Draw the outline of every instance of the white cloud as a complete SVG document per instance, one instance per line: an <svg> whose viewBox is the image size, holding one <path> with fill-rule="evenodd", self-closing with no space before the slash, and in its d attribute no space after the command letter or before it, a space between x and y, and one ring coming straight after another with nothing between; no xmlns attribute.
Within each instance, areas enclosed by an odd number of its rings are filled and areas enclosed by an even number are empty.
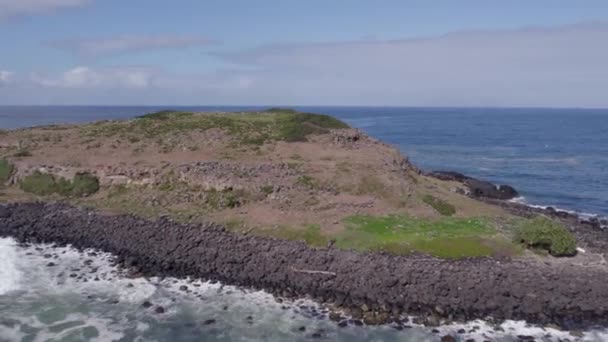
<svg viewBox="0 0 608 342"><path fill-rule="evenodd" d="M169 49L184 48L198 46L205 46L214 43L207 38L195 36L159 35L150 35L146 36L136 35L120 35L122 36L88 39L77 39L55 42L50 45L83 55L99 55L148 50Z"/></svg>
<svg viewBox="0 0 608 342"><path fill-rule="evenodd" d="M0 18L7 17L30 14L39 12L43 12L61 9L81 6L86 4L91 0L0 0Z"/></svg>
<svg viewBox="0 0 608 342"><path fill-rule="evenodd" d="M273 45L250 50L217 55L231 62L257 68L244 74L260 83L266 88L256 89L256 94L274 100L284 99L281 103L388 105L541 106L608 106L608 100L603 91L608 88L608 28L608 23L594 23L552 28L525 28L517 30L463 32L428 38L381 41L375 40L363 41Z"/></svg>
<svg viewBox="0 0 608 342"><path fill-rule="evenodd" d="M38 74L28 80L12 77L14 86L5 86L0 93L0 103L17 102L30 104L32 90L39 96L35 99L46 103L173 104L281 104L285 105L308 104L447 106L542 106L565 107L608 107L605 91L608 87L608 42L608 22L550 28L526 28L515 30L462 32L427 38L379 41L373 40L342 42L272 45L250 50L213 54L231 65L231 69L218 69L207 72L192 70L186 73L169 72L171 65L160 67L103 67L81 66L53 75Z"/></svg>
<svg viewBox="0 0 608 342"><path fill-rule="evenodd" d="M0 70L0 87L8 84L12 82L13 77L14 73L4 70Z"/></svg>
<svg viewBox="0 0 608 342"><path fill-rule="evenodd" d="M121 88L134 89L145 88L151 85L153 76L153 72L144 68L109 68L95 69L84 66L78 66L63 73L57 77L47 77L36 74L32 74L31 81L34 83L45 87L62 88Z"/></svg>

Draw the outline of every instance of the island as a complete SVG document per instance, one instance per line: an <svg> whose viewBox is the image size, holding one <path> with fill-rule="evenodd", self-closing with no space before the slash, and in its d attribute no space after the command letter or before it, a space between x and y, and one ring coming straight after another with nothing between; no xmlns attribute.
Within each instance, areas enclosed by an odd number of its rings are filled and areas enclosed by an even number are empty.
<svg viewBox="0 0 608 342"><path fill-rule="evenodd" d="M499 321L513 319L568 329L583 329L597 325L608 326L608 270L603 255L608 249L608 239L601 220L588 220L553 208L538 209L509 201L518 191L506 185L499 186L452 172L427 172L416 167L398 150L331 116L278 108L258 112L206 113L167 111L152 113L128 120L104 121L78 125L51 125L0 132L0 236L11 237L22 243L50 243L102 250L116 255L116 262L134 276L192 277L269 291L278 299L310 297L331 309L330 318L341 325L390 323L402 327L411 314L416 322L430 326L481 318Z"/></svg>

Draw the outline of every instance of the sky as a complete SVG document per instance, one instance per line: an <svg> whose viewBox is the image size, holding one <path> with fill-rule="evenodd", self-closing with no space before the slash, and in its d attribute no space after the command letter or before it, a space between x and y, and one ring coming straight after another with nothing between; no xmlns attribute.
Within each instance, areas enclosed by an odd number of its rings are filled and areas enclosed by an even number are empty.
<svg viewBox="0 0 608 342"><path fill-rule="evenodd" d="M307 105L529 107L608 107L608 1L604 0L366 0L26 0L0 0L0 105Z"/></svg>

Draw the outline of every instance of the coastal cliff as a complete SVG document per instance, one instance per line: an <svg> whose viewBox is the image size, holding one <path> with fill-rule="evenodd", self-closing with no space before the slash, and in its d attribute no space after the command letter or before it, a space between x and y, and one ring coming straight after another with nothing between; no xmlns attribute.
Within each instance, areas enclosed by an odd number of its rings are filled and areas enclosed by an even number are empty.
<svg viewBox="0 0 608 342"><path fill-rule="evenodd" d="M0 133L0 179L4 184L0 199L0 235L16 237L21 242L49 242L103 250L115 254L120 264L138 274L185 277L190 276L268 290L280 297L312 296L346 315L374 324L397 320L405 314L417 314L430 326L442 320L464 320L491 316L497 319L522 319L536 323L552 323L571 328L606 323L608 294L603 286L608 279L604 256L608 243L599 224L544 210L528 210L523 206L503 201L518 194L512 187L501 187L453 173L423 173L397 150L332 117L281 109L255 113L202 113L158 112L130 120L38 127Z"/></svg>

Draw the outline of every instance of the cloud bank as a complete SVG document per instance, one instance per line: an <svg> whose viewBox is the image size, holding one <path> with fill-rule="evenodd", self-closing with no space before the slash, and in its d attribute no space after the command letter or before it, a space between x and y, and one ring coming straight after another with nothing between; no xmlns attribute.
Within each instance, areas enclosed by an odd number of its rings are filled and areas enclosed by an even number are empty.
<svg viewBox="0 0 608 342"><path fill-rule="evenodd" d="M8 85L11 81L13 77L13 73L5 70L0 70L0 87L5 86L3 85Z"/></svg>
<svg viewBox="0 0 608 342"><path fill-rule="evenodd" d="M89 0L0 0L0 18L31 14L36 13L62 9L81 6L89 3Z"/></svg>
<svg viewBox="0 0 608 342"><path fill-rule="evenodd" d="M78 88L83 89L90 88L145 88L149 86L151 81L152 75L151 71L143 68L108 68L94 69L84 66L79 66L65 72L57 77L47 77L34 74L31 77L31 81L35 84L45 87L66 88Z"/></svg>
<svg viewBox="0 0 608 342"><path fill-rule="evenodd" d="M147 67L102 67L88 66L74 67L59 74L33 77L20 83L28 83L29 90L20 92L6 85L0 93L0 104L16 99L29 103L32 92L45 93L47 102L68 103L145 104L247 104L324 105L493 106L598 107L608 107L605 91L608 85L608 23L593 23L550 28L525 28L514 30L461 32L426 38L394 40L369 40L317 43L279 44L232 52L218 52L211 54L229 67L210 71L170 72L171 65ZM144 40L136 44L101 44L102 48L84 47L82 53L109 53L113 51L131 51L126 45L138 48L189 45L192 41Z"/></svg>
<svg viewBox="0 0 608 342"><path fill-rule="evenodd" d="M50 45L81 55L86 55L95 56L119 53L136 52L164 49L178 49L199 46L206 46L214 43L205 37L193 36L157 35L150 35L146 36L136 35L122 35L120 36L89 39L77 39L54 42Z"/></svg>
<svg viewBox="0 0 608 342"><path fill-rule="evenodd" d="M314 103L346 103L378 105L400 105L404 104L425 105L524 106L608 106L608 99L602 94L608 86L608 43L608 23L598 23L555 28L529 28L507 31L479 31L455 33L429 38L380 41L376 40L309 44L287 44L266 46L250 50L218 55L232 62L257 67L257 71L249 75L257 82L273 88L266 91L281 93L281 89L290 88L298 92L289 96L297 102Z"/></svg>

